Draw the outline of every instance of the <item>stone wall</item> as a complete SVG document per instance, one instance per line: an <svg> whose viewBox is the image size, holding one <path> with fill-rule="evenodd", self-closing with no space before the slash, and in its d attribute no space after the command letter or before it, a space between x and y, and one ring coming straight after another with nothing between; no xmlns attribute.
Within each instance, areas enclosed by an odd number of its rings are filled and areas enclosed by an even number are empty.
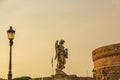
<svg viewBox="0 0 120 80"><path fill-rule="evenodd" d="M104 78L108 80L118 80L120 77L120 44L112 44L114 45L110 45L98 48L93 51L92 54L94 65L94 69L95 73L94 76L95 76L97 80L100 80Z"/></svg>
<svg viewBox="0 0 120 80"><path fill-rule="evenodd" d="M95 80L91 77L78 77L75 75L69 75L70 80ZM52 80L52 77L45 77L41 78L35 78L31 80Z"/></svg>

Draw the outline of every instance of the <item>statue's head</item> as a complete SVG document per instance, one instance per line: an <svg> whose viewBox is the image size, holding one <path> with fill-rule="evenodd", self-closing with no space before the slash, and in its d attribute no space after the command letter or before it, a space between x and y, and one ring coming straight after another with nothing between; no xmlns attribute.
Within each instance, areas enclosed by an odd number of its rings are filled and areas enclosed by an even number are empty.
<svg viewBox="0 0 120 80"><path fill-rule="evenodd" d="M60 40L59 44L60 42L60 44L64 44L65 40Z"/></svg>

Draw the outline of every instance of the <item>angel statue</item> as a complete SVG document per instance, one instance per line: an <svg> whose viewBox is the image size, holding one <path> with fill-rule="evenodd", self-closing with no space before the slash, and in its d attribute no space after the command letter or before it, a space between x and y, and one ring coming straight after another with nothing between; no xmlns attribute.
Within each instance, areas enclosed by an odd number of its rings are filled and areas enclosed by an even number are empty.
<svg viewBox="0 0 120 80"><path fill-rule="evenodd" d="M55 44L55 48L56 52L55 61L57 58L57 69L55 69L61 71L65 68L64 64L65 66L66 62L65 58L68 58L68 49L66 47L65 49L63 45L65 41L63 40L58 41L58 39Z"/></svg>

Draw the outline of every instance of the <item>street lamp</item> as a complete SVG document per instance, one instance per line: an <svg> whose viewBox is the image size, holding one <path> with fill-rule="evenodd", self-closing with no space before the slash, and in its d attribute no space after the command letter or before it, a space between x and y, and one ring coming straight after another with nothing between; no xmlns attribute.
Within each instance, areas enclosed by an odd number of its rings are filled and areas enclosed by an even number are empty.
<svg viewBox="0 0 120 80"><path fill-rule="evenodd" d="M12 49L13 41L15 33L15 32L12 28L12 27L11 25L9 30L7 30L8 39L11 41L9 41L10 45L10 52L9 65L8 78L8 80L12 80Z"/></svg>

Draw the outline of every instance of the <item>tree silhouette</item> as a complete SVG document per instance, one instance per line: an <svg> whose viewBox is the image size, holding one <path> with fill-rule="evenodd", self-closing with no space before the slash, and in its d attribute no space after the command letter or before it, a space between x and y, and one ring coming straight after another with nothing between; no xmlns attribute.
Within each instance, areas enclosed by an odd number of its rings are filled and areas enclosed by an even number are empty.
<svg viewBox="0 0 120 80"><path fill-rule="evenodd" d="M21 77L15 78L12 80L28 80L33 79L31 77L27 76L23 76Z"/></svg>

